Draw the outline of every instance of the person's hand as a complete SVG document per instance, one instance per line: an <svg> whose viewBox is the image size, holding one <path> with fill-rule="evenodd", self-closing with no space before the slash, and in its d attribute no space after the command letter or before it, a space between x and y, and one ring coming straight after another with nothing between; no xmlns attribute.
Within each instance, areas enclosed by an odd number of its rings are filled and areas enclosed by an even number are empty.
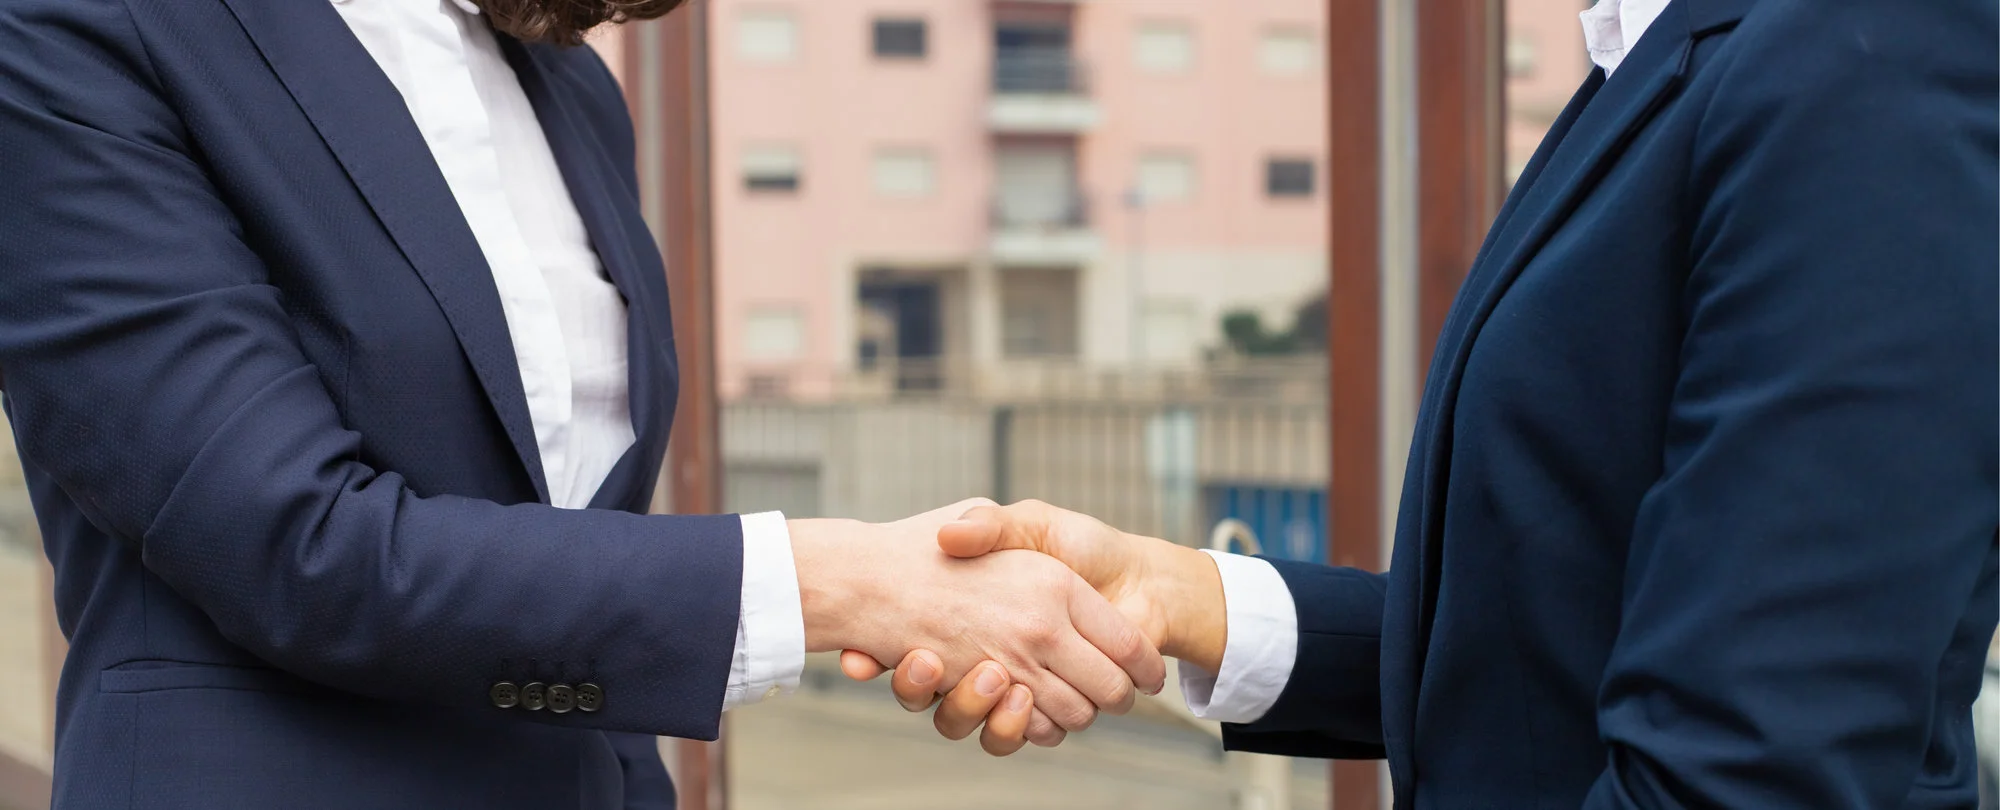
<svg viewBox="0 0 2000 810"><path fill-rule="evenodd" d="M978 504L960 519L939 527L939 547L956 557L971 557L1004 550L1031 550L1058 558L1096 588L1164 652L1216 672L1227 636L1219 577L1211 560L1201 552L1151 538L1123 533L1091 517L1030 500L1007 507ZM1013 710L1019 687L981 691L968 679L954 686L933 719L939 731L951 739L961 739L985 720L980 744L990 753L1003 756L1021 747L1023 727L1028 741L1046 746L1061 742L1059 735L1050 740L1032 720L1024 726ZM901 661L891 687L907 710L921 711L930 706L941 683L925 651L918 650ZM862 681L880 675L885 668L870 656L848 651L842 658L843 672Z"/></svg>
<svg viewBox="0 0 2000 810"><path fill-rule="evenodd" d="M1010 549L971 559L956 559L941 552L936 539L942 524L966 509L960 504L893 524L874 525L833 519L790 522L808 651L851 649L874 660L902 660L917 649L931 653L921 661L934 669L937 684L967 681L976 695L982 682L974 668L987 660L999 665L1005 678L1031 689L1036 709L1061 730L1087 728L1099 710L1121 713L1131 707L1137 687L1155 693L1164 685L1165 664L1149 639L1078 576L1048 556ZM993 703L1013 688L1009 685L994 692ZM909 671L913 679L922 669L913 660Z"/></svg>

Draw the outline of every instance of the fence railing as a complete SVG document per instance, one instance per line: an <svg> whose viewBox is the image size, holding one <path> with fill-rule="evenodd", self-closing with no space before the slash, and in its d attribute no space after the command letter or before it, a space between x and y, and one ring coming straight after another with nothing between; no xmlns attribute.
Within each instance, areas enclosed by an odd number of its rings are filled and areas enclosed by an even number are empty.
<svg viewBox="0 0 2000 810"><path fill-rule="evenodd" d="M996 194L991 207L991 226L997 230L1075 230L1089 227L1091 221L1089 199L1081 190L1072 190L1063 194L1039 198L1022 195Z"/></svg>
<svg viewBox="0 0 2000 810"><path fill-rule="evenodd" d="M1081 95L1089 92L1088 73L1085 64L1065 48L1015 48L998 50L994 55L993 90L1001 94L1032 94Z"/></svg>
<svg viewBox="0 0 2000 810"><path fill-rule="evenodd" d="M1038 498L1093 514L1125 529L1194 545L1204 542L1223 493L1249 488L1323 489L1328 455L1324 407L1313 403L1054 401L999 403L941 399L885 402L795 403L740 402L725 404L722 419L726 504L731 511L783 510L790 514L890 520L975 495L1007 500Z"/></svg>
<svg viewBox="0 0 2000 810"><path fill-rule="evenodd" d="M983 362L964 357L878 358L869 369L802 371L787 389L823 392L816 398L837 401L875 401L900 398L953 398L1008 401L1101 400L1169 402L1206 402L1210 401L1324 403L1328 392L1327 365L1322 354L1272 358L1222 358L1204 363L1145 366L1097 366L1065 358L1009 359Z"/></svg>

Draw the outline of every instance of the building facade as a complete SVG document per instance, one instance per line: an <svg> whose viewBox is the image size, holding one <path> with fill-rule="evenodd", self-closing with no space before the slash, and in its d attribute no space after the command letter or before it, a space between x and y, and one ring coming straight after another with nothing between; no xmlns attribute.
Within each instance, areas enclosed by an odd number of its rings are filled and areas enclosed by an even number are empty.
<svg viewBox="0 0 2000 810"><path fill-rule="evenodd" d="M1220 343L1222 314L1247 309L1282 328L1301 304L1323 293L1325 273L1323 4L1322 0L715 0L710 12L717 329L723 395L821 399L861 386L892 391L943 389L1011 365L1168 366L1189 364Z"/></svg>

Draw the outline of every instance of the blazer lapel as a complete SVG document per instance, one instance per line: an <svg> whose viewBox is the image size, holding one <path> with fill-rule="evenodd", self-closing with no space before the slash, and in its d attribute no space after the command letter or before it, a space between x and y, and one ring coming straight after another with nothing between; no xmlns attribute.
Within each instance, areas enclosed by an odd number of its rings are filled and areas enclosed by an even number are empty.
<svg viewBox="0 0 2000 810"><path fill-rule="evenodd" d="M572 104L551 72L562 69L548 45L529 45L500 34L501 46L534 110L598 256L628 303L628 354L630 407L636 441L611 471L590 504L592 508L644 510L663 459L666 432L672 393L661 386L662 377L671 373L651 315L666 311L665 275L657 262L645 265L635 253L627 216L632 206L620 207L614 193L616 172L600 149L592 149Z"/></svg>
<svg viewBox="0 0 2000 810"><path fill-rule="evenodd" d="M1414 640L1405 660L1385 663L1385 675L1408 685L1405 699L1383 706L1389 733L1408 739L1415 731L1415 704L1436 596L1445 490L1448 479L1454 412L1465 365L1478 332L1513 280L1612 166L1634 138L1681 84L1694 39L1686 0L1676 0L1662 12L1611 78L1596 70L1564 115L1573 119L1566 129L1553 130L1494 227L1442 330L1429 371L1398 528L1396 568L1415 565L1414 597L1393 608L1385 632L1404 631Z"/></svg>
<svg viewBox="0 0 2000 810"><path fill-rule="evenodd" d="M332 7L326 2L291 3L274 0L224 0L435 298L543 502L548 502L548 490L506 319L492 275L481 250L401 96Z"/></svg>
<svg viewBox="0 0 2000 810"><path fill-rule="evenodd" d="M1392 773L1400 783L1408 778L1414 765L1409 740L1414 731L1418 664L1422 653L1417 624L1421 606L1434 589L1428 575L1413 578L1415 589L1391 591L1384 613L1382 668L1385 684L1409 684L1409 688L1383 690L1384 731ZM1539 183L1546 167L1603 84L1602 72L1593 72L1554 122L1514 186L1475 258L1474 269L1484 266L1510 221ZM1397 539L1392 548L1391 570L1397 572L1423 571L1421 544L1414 539L1425 485L1423 453L1434 422L1433 394L1428 390L1414 430L1415 440L1403 484L1396 525ZM1461 286L1442 332L1449 334L1474 304L1469 300L1473 286L1470 279ZM1444 374L1444 345L1441 341L1430 365L1425 387L1433 389ZM1404 783L1397 792L1399 796L1408 794L1409 786Z"/></svg>

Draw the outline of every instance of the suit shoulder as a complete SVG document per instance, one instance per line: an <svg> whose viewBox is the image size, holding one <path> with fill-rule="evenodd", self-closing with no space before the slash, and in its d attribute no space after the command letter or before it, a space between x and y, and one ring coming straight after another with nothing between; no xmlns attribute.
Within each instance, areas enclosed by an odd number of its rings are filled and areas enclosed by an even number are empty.
<svg viewBox="0 0 2000 810"><path fill-rule="evenodd" d="M1981 137L1987 137L2000 83L2000 28L1993 3L1976 0L1944 0L1922 3L1882 3L1871 0L1764 0L1754 6L1735 29L1703 43L1714 55L1694 81L1705 86L1700 143L1718 147L1748 134L1784 130L1816 138L1836 137L1854 127L1898 129L1915 119Z"/></svg>
<svg viewBox="0 0 2000 810"><path fill-rule="evenodd" d="M1992 76L2000 62L2000 5L1986 0L1943 0L1920 3L1883 3L1876 0L1764 0L1752 6L1729 35L1731 85L1768 88L1775 92L1835 92L1869 76L1896 77Z"/></svg>
<svg viewBox="0 0 2000 810"><path fill-rule="evenodd" d="M591 114L598 116L609 115L621 120L627 112L622 87L595 47L586 45L557 49L555 62L560 66L565 80L578 89L589 105Z"/></svg>

